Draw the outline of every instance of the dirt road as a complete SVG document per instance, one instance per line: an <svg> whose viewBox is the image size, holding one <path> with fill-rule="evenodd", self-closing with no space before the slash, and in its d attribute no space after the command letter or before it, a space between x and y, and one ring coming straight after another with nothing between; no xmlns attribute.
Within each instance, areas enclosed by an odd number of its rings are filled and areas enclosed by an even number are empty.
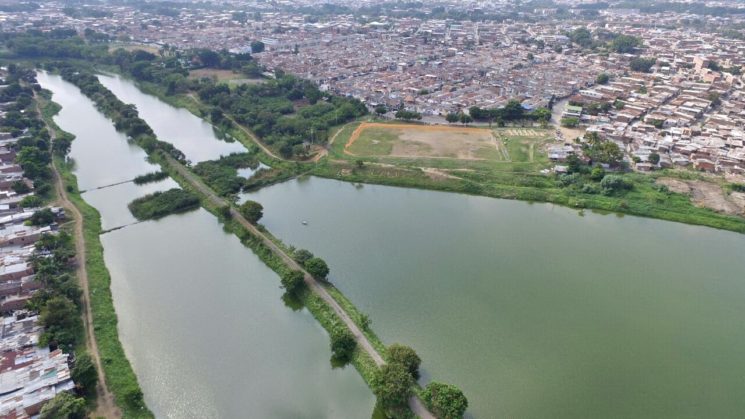
<svg viewBox="0 0 745 419"><path fill-rule="evenodd" d="M384 360L348 314L318 281L309 274L293 259L256 227L245 219L232 205L230 211L232 217L250 232L261 240L264 245L277 255L292 269L303 272L305 282L309 289L326 302L352 333L359 347L363 349L379 367L385 364ZM221 206L228 205L227 201L220 197L184 166L168 156L168 160L172 167L194 187L216 205ZM432 419L436 417L430 413L419 399L415 396L409 399L409 406L416 415L425 419Z"/></svg>
<svg viewBox="0 0 745 419"><path fill-rule="evenodd" d="M86 335L86 347L95 364L98 376L96 409L93 413L93 417L118 418L122 417L122 413L115 404L114 397L107 386L99 352L95 338L93 324L93 317L90 305L90 294L86 263L86 255L85 240L83 232L83 217L79 210L69 199L57 166L52 162L52 168L54 179L54 183L59 205L65 208L66 214L71 215L74 222L73 236L75 243L77 263L76 274L82 290L83 319ZM47 125L52 142L56 137L56 132ZM37 111L41 116L41 110L37 102Z"/></svg>

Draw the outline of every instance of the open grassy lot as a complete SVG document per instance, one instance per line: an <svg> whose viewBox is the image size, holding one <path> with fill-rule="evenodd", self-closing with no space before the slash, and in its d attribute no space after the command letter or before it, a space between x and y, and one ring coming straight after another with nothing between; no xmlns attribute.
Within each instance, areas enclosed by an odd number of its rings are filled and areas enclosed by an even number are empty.
<svg viewBox="0 0 745 419"><path fill-rule="evenodd" d="M368 123L362 123L356 128L347 141L344 153L353 156L415 158L445 158L463 160L482 160L503 161L507 158L503 145L496 138L492 130L480 128L398 124Z"/></svg>
<svg viewBox="0 0 745 419"><path fill-rule="evenodd" d="M496 136L505 147L508 154L508 160L512 162L522 162L526 163L547 162L547 156L545 148L546 143L551 141L552 137L550 130L546 130L531 128L498 128L494 130Z"/></svg>
<svg viewBox="0 0 745 419"><path fill-rule="evenodd" d="M263 79L256 79L248 78L244 75L231 70L217 69L204 68L200 69L191 70L188 77L192 79L209 78L214 78L219 82L226 82L231 85L248 84L261 83Z"/></svg>

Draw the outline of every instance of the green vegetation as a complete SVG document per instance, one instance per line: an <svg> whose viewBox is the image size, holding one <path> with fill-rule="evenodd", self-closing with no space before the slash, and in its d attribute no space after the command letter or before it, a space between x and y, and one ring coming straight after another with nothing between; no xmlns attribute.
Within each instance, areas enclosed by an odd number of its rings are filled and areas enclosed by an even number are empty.
<svg viewBox="0 0 745 419"><path fill-rule="evenodd" d="M377 397L380 404L388 411L394 414L394 417L400 417L401 413L406 411L406 406L408 399L413 393L412 388L415 382L412 376L403 365L393 363L383 365L379 370L375 376L372 386L373 391Z"/></svg>
<svg viewBox="0 0 745 419"><path fill-rule="evenodd" d="M387 350L388 355L387 362L394 364L399 364L405 367L415 380L419 378L419 367L421 363L421 359L411 347L398 344L393 344Z"/></svg>
<svg viewBox="0 0 745 419"><path fill-rule="evenodd" d="M77 181L72 173L70 164L65 162L61 156L55 156L55 164L60 171L63 183L70 199L82 214L83 220L83 230L86 248L86 267L89 285L89 298L91 306L95 336L108 386L114 395L117 406L121 409L124 418L153 418L152 414L145 405L137 379L126 357L118 337L117 319L110 290L110 276L103 259L103 248L100 242L101 223L99 213L81 198L77 186ZM42 106L42 115L46 123L55 130L57 139L63 138L72 139L71 135L59 129L51 118L60 108L43 97L40 102ZM91 386L91 380L83 378L90 374L87 367L73 368L72 373L80 378L79 384ZM84 356L80 353L78 359Z"/></svg>
<svg viewBox="0 0 745 419"><path fill-rule="evenodd" d="M569 128L575 128L580 125L579 124L580 122L579 118L575 117L563 117L561 120L561 126Z"/></svg>
<svg viewBox="0 0 745 419"><path fill-rule="evenodd" d="M40 419L84 419L86 416L86 405L84 399L76 397L68 392L62 392L57 394L54 398L45 404L41 410L40 415Z"/></svg>
<svg viewBox="0 0 745 419"><path fill-rule="evenodd" d="M140 185L159 181L164 179L168 177L168 174L162 171L157 171L135 177L133 181L136 185Z"/></svg>
<svg viewBox="0 0 745 419"><path fill-rule="evenodd" d="M419 113L414 111L410 111L403 109L399 109L395 114L395 118L407 121L416 120L421 120L423 116Z"/></svg>
<svg viewBox="0 0 745 419"><path fill-rule="evenodd" d="M56 218L54 214L50 208L44 208L33 213L32 217L28 221L30 225L39 226L44 226L52 224Z"/></svg>
<svg viewBox="0 0 745 419"><path fill-rule="evenodd" d="M295 294L303 287L304 283L304 275L301 271L294 270L284 273L281 277L281 282L282 286L288 293Z"/></svg>
<svg viewBox="0 0 745 419"><path fill-rule="evenodd" d="M255 156L250 153L234 153L227 156L224 156L217 160L200 162L193 169L205 182L209 186L221 196L228 196L236 194L246 188L249 183L245 178L238 176L237 169L246 168L257 168L259 163Z"/></svg>
<svg viewBox="0 0 745 419"><path fill-rule="evenodd" d="M328 275L330 271L328 266L324 260L320 258L316 257L312 257L304 262L304 267L308 273L318 280L326 280Z"/></svg>
<svg viewBox="0 0 745 419"><path fill-rule="evenodd" d="M263 207L259 202L248 200L239 206L239 211L250 223L255 224L263 217Z"/></svg>
<svg viewBox="0 0 745 419"><path fill-rule="evenodd" d="M634 71L646 73L650 72L651 67L656 63L656 58L652 57L636 57L630 61L630 69Z"/></svg>
<svg viewBox="0 0 745 419"><path fill-rule="evenodd" d="M351 358L356 347L356 342L350 330L346 327L342 325L338 325L332 329L330 333L330 344L333 357L336 361L348 362Z"/></svg>
<svg viewBox="0 0 745 419"><path fill-rule="evenodd" d="M438 418L445 419L458 419L462 418L468 406L468 401L462 392L456 386L434 382L430 382L420 394L425 404Z"/></svg>
<svg viewBox="0 0 745 419"><path fill-rule="evenodd" d="M156 192L134 200L128 206L132 214L139 220L157 219L172 214L186 212L198 208L200 204L199 198L190 192L177 188L162 192Z"/></svg>

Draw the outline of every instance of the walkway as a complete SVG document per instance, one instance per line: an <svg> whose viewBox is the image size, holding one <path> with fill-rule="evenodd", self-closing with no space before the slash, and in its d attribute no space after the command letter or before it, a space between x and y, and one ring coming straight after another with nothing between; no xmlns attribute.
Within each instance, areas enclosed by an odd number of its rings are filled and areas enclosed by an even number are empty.
<svg viewBox="0 0 745 419"><path fill-rule="evenodd" d="M359 347L363 349L373 360L378 367L385 364L384 360L348 314L318 281L303 269L298 263L257 228L242 216L238 210L231 206L230 213L233 219L237 221L252 234L260 239L264 245L282 259L284 263L292 269L303 272L305 282L309 289L326 302L352 333ZM220 207L230 204L220 197L184 166L171 157L167 156L169 164L188 182L215 205ZM435 419L435 416L431 414L416 396L412 396L409 400L409 406L416 415L424 419Z"/></svg>
<svg viewBox="0 0 745 419"><path fill-rule="evenodd" d="M73 235L75 243L77 263L76 274L82 290L83 319L86 335L86 347L96 367L98 377L96 391L97 395L96 408L92 415L94 417L119 418L123 416L115 401L114 396L107 386L100 356L94 333L93 318L90 302L90 294L86 263L87 259L85 241L83 230L83 217L79 210L69 199L58 169L53 161L52 167L55 188L59 203L65 209L67 214L71 214L74 221L74 228ZM56 137L56 132L45 121L52 143ZM38 114L42 115L38 100L36 104Z"/></svg>

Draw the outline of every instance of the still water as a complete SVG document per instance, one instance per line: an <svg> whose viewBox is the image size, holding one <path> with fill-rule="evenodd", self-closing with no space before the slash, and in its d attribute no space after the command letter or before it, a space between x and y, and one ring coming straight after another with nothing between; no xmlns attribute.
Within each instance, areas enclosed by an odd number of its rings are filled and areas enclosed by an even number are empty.
<svg viewBox="0 0 745 419"><path fill-rule="evenodd" d="M413 346L423 359L424 383L431 379L457 384L470 400L470 414L478 418L618 418L745 417L745 235L637 217L578 213L563 207L437 192L369 185L361 186L318 178L305 178L270 187L249 195L265 207L262 223L286 243L310 250L330 263L332 281L363 311L371 315L374 329L386 344L398 342Z"/></svg>
<svg viewBox="0 0 745 419"><path fill-rule="evenodd" d="M106 263L112 278L112 292L119 321L120 339L142 387L146 402L158 418L369 418L374 407L374 397L354 368L331 369L328 336L306 310L294 311L284 305L278 277L233 236L224 232L214 216L201 209L192 212L137 224L102 235ZM129 183L102 189L93 188L130 179L159 168L145 161L145 154L126 140L77 88L56 76L40 73L38 77L41 85L54 93L53 100L64 107L55 120L60 127L76 136L71 152L81 190L92 189L82 196L100 211L105 229L134 222L125 206L135 197L177 186L169 179L154 184L139 186ZM212 158L227 150L215 137L181 137L180 150L193 150L191 157ZM190 118L179 119L164 103L160 111L150 102L149 107L157 114L167 116L173 126L189 126ZM128 81L118 80L124 89L135 89ZM143 106L138 106L144 118L148 115Z"/></svg>

